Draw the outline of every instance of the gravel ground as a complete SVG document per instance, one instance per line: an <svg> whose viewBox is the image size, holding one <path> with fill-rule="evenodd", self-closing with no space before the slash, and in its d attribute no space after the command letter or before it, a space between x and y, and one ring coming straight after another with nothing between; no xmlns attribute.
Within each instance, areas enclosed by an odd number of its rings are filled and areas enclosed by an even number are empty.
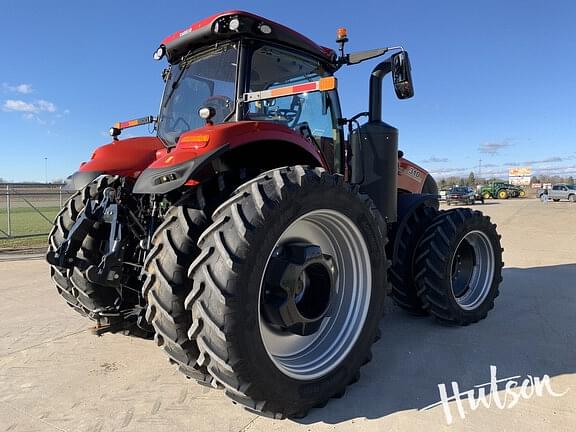
<svg viewBox="0 0 576 432"><path fill-rule="evenodd" d="M361 380L350 388L343 399L333 400L323 409L313 410L309 416L299 421L276 421L256 416L234 405L219 391L196 385L177 373L151 341L113 334L98 337L91 334L90 323L78 316L59 299L49 279L47 265L35 255L0 257L0 431L334 431L426 431L456 430L509 431L515 429L530 431L573 431L576 423L576 267L576 205L564 202L543 204L535 200L489 201L478 206L498 224L504 247L504 280L495 309L484 322L464 328L448 328L437 325L431 319L410 317L391 305L381 324L384 337L375 345L373 361L364 368ZM483 406L471 411L467 401L462 402L465 411L464 418L459 417L457 403L421 410L440 400L438 384L445 383L451 395L451 381L457 382L461 392L490 381L490 365L496 366L498 379L514 376L519 383L528 375L546 380L545 375L550 376L549 387L558 397L547 391L536 392L537 386L524 389L526 393L512 408L500 409L493 400L489 409ZM447 412L453 416L453 423L448 425ZM500 390L499 396L503 400L506 392Z"/></svg>

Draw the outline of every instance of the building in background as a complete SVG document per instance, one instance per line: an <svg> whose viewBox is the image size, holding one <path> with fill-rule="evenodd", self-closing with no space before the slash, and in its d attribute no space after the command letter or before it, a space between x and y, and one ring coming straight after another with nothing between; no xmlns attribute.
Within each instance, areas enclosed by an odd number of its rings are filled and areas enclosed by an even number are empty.
<svg viewBox="0 0 576 432"><path fill-rule="evenodd" d="M514 167L509 169L509 183L514 185L521 186L529 186L531 182L532 171L532 167Z"/></svg>

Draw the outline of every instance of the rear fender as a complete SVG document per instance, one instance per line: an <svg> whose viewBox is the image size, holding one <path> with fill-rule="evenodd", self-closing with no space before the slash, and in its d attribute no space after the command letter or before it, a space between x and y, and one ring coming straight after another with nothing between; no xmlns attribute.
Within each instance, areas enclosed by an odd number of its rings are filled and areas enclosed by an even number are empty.
<svg viewBox="0 0 576 432"><path fill-rule="evenodd" d="M268 168L265 162L281 147L294 149L293 154L299 155L298 162L327 168L327 164L318 149L304 137L285 126L269 122L245 121L215 125L210 125L182 134L177 145L166 154L162 155L146 168L139 177L133 189L134 193L147 194L165 194L185 185L189 180L200 182L209 174L228 169L235 163L245 168L248 164L252 167ZM282 165L288 165L293 160L285 160Z"/></svg>
<svg viewBox="0 0 576 432"><path fill-rule="evenodd" d="M420 193L426 193L434 195L438 195L438 189L435 181L431 175L427 171L416 164L404 158L400 158L398 162L398 189L403 191L417 194Z"/></svg>

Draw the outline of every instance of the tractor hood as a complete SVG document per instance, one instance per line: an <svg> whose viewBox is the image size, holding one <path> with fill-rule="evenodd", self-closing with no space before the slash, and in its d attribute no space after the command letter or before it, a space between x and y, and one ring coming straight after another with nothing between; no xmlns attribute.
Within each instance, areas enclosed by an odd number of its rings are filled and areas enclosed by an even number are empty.
<svg viewBox="0 0 576 432"><path fill-rule="evenodd" d="M104 174L124 176L135 178L139 176L142 171L156 159L156 153L165 149L163 142L158 137L137 137L117 141L98 147L93 153L89 161L81 163L79 170L67 179L66 189L73 190L79 190L100 175Z"/></svg>

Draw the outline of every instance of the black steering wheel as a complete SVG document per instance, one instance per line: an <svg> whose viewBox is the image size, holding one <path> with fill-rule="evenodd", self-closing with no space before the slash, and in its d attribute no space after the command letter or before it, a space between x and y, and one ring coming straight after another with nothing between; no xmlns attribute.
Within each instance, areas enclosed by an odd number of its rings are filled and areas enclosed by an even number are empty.
<svg viewBox="0 0 576 432"><path fill-rule="evenodd" d="M270 114L273 114L275 117L280 118L285 121L287 126L292 128L297 124L300 118L302 112L303 106L302 102L299 96L295 95L292 100L290 108L277 108L271 111Z"/></svg>
<svg viewBox="0 0 576 432"><path fill-rule="evenodd" d="M294 122L294 120L298 118L300 114L300 112L294 109L278 109L273 112L279 117L281 117L285 118L288 123Z"/></svg>

